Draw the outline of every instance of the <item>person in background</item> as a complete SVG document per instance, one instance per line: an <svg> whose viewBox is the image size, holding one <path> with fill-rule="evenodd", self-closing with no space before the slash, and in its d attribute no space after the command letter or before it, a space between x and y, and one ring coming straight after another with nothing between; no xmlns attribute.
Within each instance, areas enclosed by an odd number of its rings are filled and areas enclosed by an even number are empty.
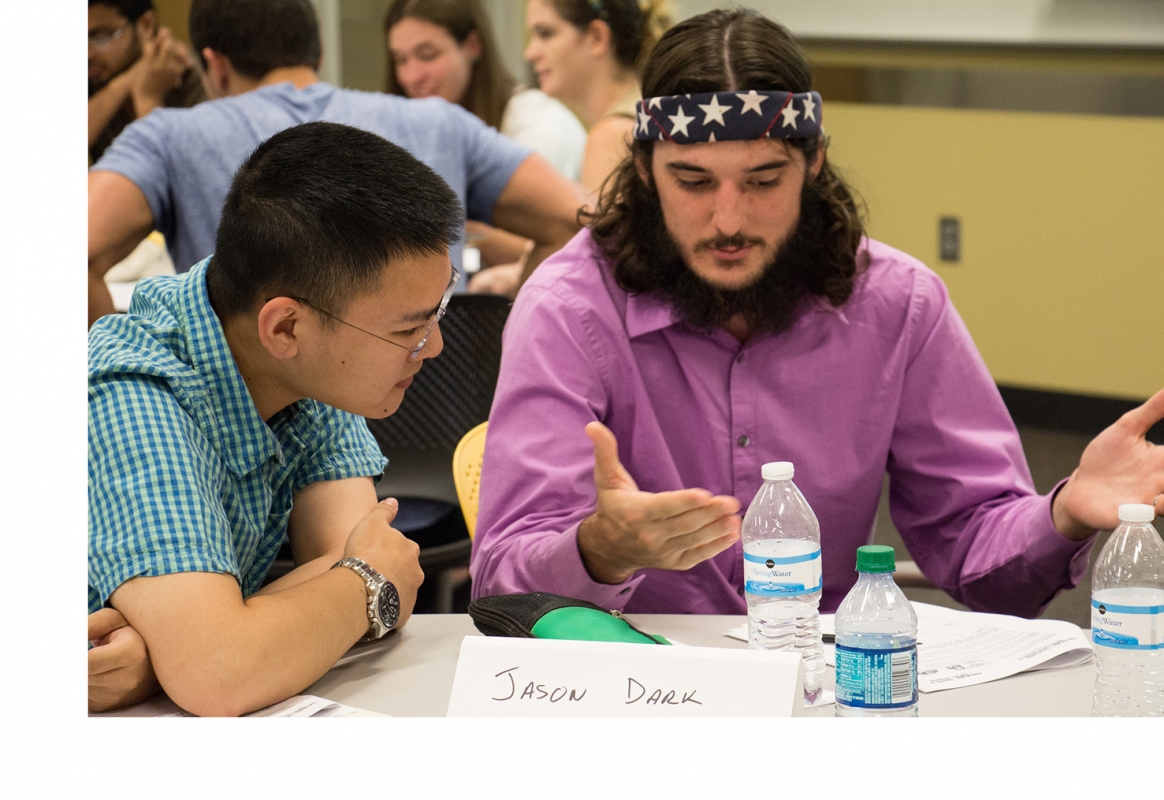
<svg viewBox="0 0 1164 800"><path fill-rule="evenodd" d="M458 104L500 132L540 153L561 173L572 180L579 180L586 132L575 116L564 106L537 89L519 87L499 55L489 19L478 0L398 0L389 7L384 24L388 55L385 92L415 98L438 96Z"/></svg>
<svg viewBox="0 0 1164 800"><path fill-rule="evenodd" d="M183 43L175 39L168 29L159 27L151 0L88 0L88 69L89 91L88 118L88 144L91 163L96 162L120 132L130 123L159 107L189 107L207 99L195 57Z"/></svg>
<svg viewBox="0 0 1164 800"><path fill-rule="evenodd" d="M379 638L409 619L422 578L417 546L393 527L396 501L377 502L373 481L386 464L362 417L383 418L395 412L415 374L443 348L438 324L456 280L447 249L460 235L462 213L455 195L436 173L399 147L366 130L315 121L278 132L243 162L226 196L214 254L182 275L145 279L128 314L102 317L89 333L89 708L96 712L141 700L160 688L183 709L198 715L239 715L284 700L318 680L357 640ZM262 584L286 535L297 568L266 585Z"/></svg>
<svg viewBox="0 0 1164 800"><path fill-rule="evenodd" d="M627 155L636 116L634 106L640 95L639 82L640 68L658 38L670 23L669 5L662 0L529 0L525 10L529 41L524 56L533 68L543 92L561 101L578 115L588 132L580 179L586 189L595 194L609 174Z"/></svg>
<svg viewBox="0 0 1164 800"><path fill-rule="evenodd" d="M645 613L745 614L741 516L762 483L763 463L793 461L797 483L820 521L823 579L820 611L833 612L854 582L855 551L871 539L886 472L892 518L922 572L957 601L977 610L1036 617L1059 591L1080 583L1097 530L1115 528L1120 503L1152 503L1164 514L1164 448L1146 440L1146 432L1164 416L1164 389L1118 420L1087 445L1077 469L1046 495L1036 494L1019 437L996 386L939 277L915 258L867 237L858 202L828 158L821 96L812 90L808 59L787 30L752 10L711 11L677 24L662 37L646 65L631 157L618 166L581 232L526 282L510 313L481 472L480 505L471 563L473 596L543 590L591 601L607 609Z"/></svg>
<svg viewBox="0 0 1164 800"><path fill-rule="evenodd" d="M439 97L461 106L501 133L543 155L560 173L577 182L587 134L575 116L560 103L538 90L519 87L499 55L489 19L478 0L398 0L390 6L383 21L388 60L385 92L412 98ZM514 295L528 241L471 220L466 227L468 241L479 250L485 267L504 267L484 271L470 280L469 289Z"/></svg>
<svg viewBox="0 0 1164 800"><path fill-rule="evenodd" d="M190 9L190 35L205 68L207 87L215 99L190 109L161 109L128 126L89 173L89 323L113 309L103 275L155 227L164 234L176 271L183 272L212 252L222 204L236 169L261 142L287 127L318 120L354 125L386 137L432 167L456 192L468 218L485 222L536 242L526 265L534 266L564 244L577 229L577 194L572 184L535 153L495 132L466 110L437 98L415 100L336 88L318 80L321 45L317 18L310 0L193 0ZM460 245L450 252L455 267L461 265Z"/></svg>

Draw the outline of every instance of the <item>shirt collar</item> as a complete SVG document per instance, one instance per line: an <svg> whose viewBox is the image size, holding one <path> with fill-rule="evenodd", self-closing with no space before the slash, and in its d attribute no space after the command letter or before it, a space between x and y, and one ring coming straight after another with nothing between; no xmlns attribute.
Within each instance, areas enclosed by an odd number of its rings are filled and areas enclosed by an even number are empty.
<svg viewBox="0 0 1164 800"><path fill-rule="evenodd" d="M626 329L631 339L672 326L679 321L670 303L654 292L630 294L627 299L626 312Z"/></svg>
<svg viewBox="0 0 1164 800"><path fill-rule="evenodd" d="M260 416L231 353L220 321L210 304L206 287L206 272L211 256L190 269L179 292L178 318L186 339L190 362L206 384L205 408L210 418L203 431L215 444L226 465L235 474L242 475L254 470L273 457L281 460L283 456L279 442L272 430ZM292 408L291 416L297 416Z"/></svg>

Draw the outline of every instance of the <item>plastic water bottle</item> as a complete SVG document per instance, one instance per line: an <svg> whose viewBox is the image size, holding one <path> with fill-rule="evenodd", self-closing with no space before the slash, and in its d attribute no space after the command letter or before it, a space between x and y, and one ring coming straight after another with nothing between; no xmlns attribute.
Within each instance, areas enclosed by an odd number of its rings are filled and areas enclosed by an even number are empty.
<svg viewBox="0 0 1164 800"><path fill-rule="evenodd" d="M1092 579L1092 636L1097 655L1097 670L1093 707L1093 716L1164 716L1164 545L1152 524L1155 515L1153 506L1145 504L1124 504L1117 509L1121 522L1098 556Z"/></svg>
<svg viewBox="0 0 1164 800"><path fill-rule="evenodd" d="M794 470L792 462L774 462L763 465L762 472L764 482L748 509L742 525L745 589L749 620L749 646L753 649L800 651L804 662L804 697L806 705L820 698L825 664L819 624L819 606L822 584L819 522L804 497L792 481Z"/></svg>
<svg viewBox="0 0 1164 800"><path fill-rule="evenodd" d="M836 717L870 716L899 716L916 717L918 713L917 675L917 616L905 595L893 580L895 557L892 546L868 545L857 548L858 580L842 602L835 615L836 677Z"/></svg>

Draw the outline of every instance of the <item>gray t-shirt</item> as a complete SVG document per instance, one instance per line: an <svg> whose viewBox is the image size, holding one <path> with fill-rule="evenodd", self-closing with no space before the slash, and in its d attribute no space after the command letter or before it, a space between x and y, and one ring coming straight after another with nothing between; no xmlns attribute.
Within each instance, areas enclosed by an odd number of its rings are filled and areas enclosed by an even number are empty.
<svg viewBox="0 0 1164 800"><path fill-rule="evenodd" d="M397 96L342 89L320 82L298 90L290 82L268 86L233 97L206 102L189 109L158 109L127 127L92 169L115 172L131 180L144 192L158 230L164 234L176 271L183 272L213 253L221 210L235 171L259 144L283 129L318 120L348 124L377 134L404 148L439 174L457 194L470 219L491 223L494 204L517 166L533 151L497 133L464 109L437 98L413 100ZM452 261L460 269L461 245L451 248Z"/></svg>

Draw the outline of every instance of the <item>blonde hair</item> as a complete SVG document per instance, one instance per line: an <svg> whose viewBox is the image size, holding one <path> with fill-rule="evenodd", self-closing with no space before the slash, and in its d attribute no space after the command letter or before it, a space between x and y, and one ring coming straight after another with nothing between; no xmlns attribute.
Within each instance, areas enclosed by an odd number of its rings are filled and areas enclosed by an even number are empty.
<svg viewBox="0 0 1164 800"><path fill-rule="evenodd" d="M612 50L617 63L639 74L654 46L672 23L673 17L669 0L550 0L557 14L578 29L584 29L597 20L605 22L612 32Z"/></svg>

